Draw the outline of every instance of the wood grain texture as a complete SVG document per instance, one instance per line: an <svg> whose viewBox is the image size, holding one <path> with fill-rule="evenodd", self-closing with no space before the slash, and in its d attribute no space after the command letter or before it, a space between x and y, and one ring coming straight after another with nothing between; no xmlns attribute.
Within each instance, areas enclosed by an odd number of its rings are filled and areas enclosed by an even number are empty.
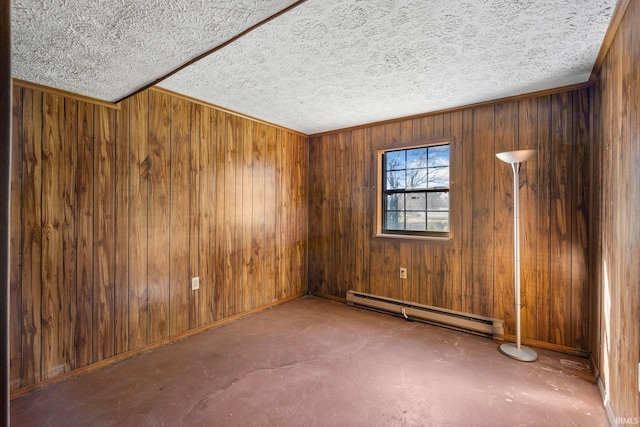
<svg viewBox="0 0 640 427"><path fill-rule="evenodd" d="M76 227L77 219L77 170L75 166L77 162L78 136L77 130L78 124L78 101L64 99L64 139L61 156L63 163L60 171L63 178L61 183L62 199L64 206L62 233L62 241L63 245L62 254L63 263L62 268L62 312L65 322L60 334L65 362L65 372L75 369L75 325L76 319L75 302L77 298L76 289L77 265L75 261L77 257L77 231Z"/></svg>
<svg viewBox="0 0 640 427"><path fill-rule="evenodd" d="M190 208L190 147L191 115L190 106L186 101L175 98L172 103L171 136L171 176L170 227L169 242L170 276L169 296L170 306L170 329L169 333L172 337L189 329L189 295L191 291L190 260L190 221L191 215Z"/></svg>
<svg viewBox="0 0 640 427"><path fill-rule="evenodd" d="M114 155L115 169L115 229L114 243L115 249L114 293L115 307L114 313L115 329L115 354L121 353L129 349L129 302L130 294L129 271L129 203L130 199L129 190L130 175L129 162L130 149L129 142L129 110L130 100L121 103L121 107L116 113L115 151ZM76 163L71 161L71 165Z"/></svg>
<svg viewBox="0 0 640 427"><path fill-rule="evenodd" d="M122 103L117 110L29 88L15 88L13 103L12 211L16 212L9 241L20 257L14 257L10 268L11 340L11 387L14 394L33 390L79 371L87 371L129 354L137 354L210 325L301 294L306 288L307 267L308 145L305 137L153 90L143 92ZM200 289L192 292L189 278L200 276Z"/></svg>
<svg viewBox="0 0 640 427"><path fill-rule="evenodd" d="M580 335L590 328L588 318L580 314L590 302L584 286L584 264L574 265L571 260L585 253L583 229L572 233L572 223L587 214L576 194L586 194L584 155L575 155L575 149L592 129L584 114L592 108L588 101L588 88L558 95L528 98L421 117L310 137L309 230L309 286L312 291L341 298L349 285L374 294L507 319L507 331L514 332L513 265L513 174L510 168L495 157L496 152L520 148L538 149L537 157L522 167L520 184L521 224L522 302L523 338L587 352L590 346ZM452 237L450 242L392 240L373 237L373 199L375 190L372 149L408 141L430 141L438 138L453 138L450 193ZM347 228L362 223L369 224L361 244L353 230L341 237ZM358 188L365 188L369 197L340 199L342 191L357 192ZM406 281L398 278L398 269L407 266L410 277ZM362 255L367 275L360 275L358 261ZM569 232L564 234L561 224L567 224ZM341 264L354 266L344 270ZM566 283L556 286L557 279ZM359 157L363 149L367 157Z"/></svg>
<svg viewBox="0 0 640 427"><path fill-rule="evenodd" d="M86 366L93 362L93 278L94 206L93 202L94 150L94 106L83 102L79 102L78 109L78 118L77 181L76 190L77 194L78 218L76 223L78 240L77 245L77 259L76 300L75 304L76 314L75 341L76 367Z"/></svg>
<svg viewBox="0 0 640 427"><path fill-rule="evenodd" d="M132 350L146 346L149 342L148 277L148 247L149 171L150 164L147 141L149 129L149 92L144 92L129 99L129 115L127 119L129 123L129 159L128 163L129 173L128 193L129 199L129 226L128 235L129 269L128 273L129 287L128 307L129 311L129 332L128 349Z"/></svg>
<svg viewBox="0 0 640 427"><path fill-rule="evenodd" d="M590 167L586 175L589 192L587 227L589 232L587 238L588 268L587 289L594 293L590 321L595 324L591 338L594 362L600 375L599 382L606 392L608 399L607 406L614 417L636 417L640 412L640 395L637 388L637 364L640 359L640 255L640 226L637 219L640 202L640 146L638 139L640 132L640 31L637 24L640 20L640 2L620 2L626 9L607 55L603 59L602 66L595 75L596 85L593 95L593 142L577 153L574 151L573 160L578 161L584 155ZM578 220L572 232L578 234L580 256L585 254L583 231ZM585 260L581 257L572 261L572 274L578 274L581 281L585 280L580 265ZM583 193L572 196L572 202L583 212ZM573 334L582 338L583 331L573 327ZM578 128L580 137L584 135L581 117ZM571 302L576 311L580 310L580 302ZM582 104L586 100L578 99L580 111L584 111ZM578 181L585 176L573 176ZM576 284L576 290L585 289Z"/></svg>
<svg viewBox="0 0 640 427"><path fill-rule="evenodd" d="M42 266L41 251L42 235L41 231L42 157L42 93L34 93L33 91L23 90L22 153L21 197L22 201L22 225L20 234L22 251L21 287L22 336L12 336L12 339L21 339L22 371L22 387L40 382L42 378L41 361L42 357L41 344L42 327L41 323L41 306L42 302L41 293L42 284L41 277Z"/></svg>
<svg viewBox="0 0 640 427"><path fill-rule="evenodd" d="M150 106L148 139L149 153L149 198L148 221L148 290L150 333L150 341L157 341L168 337L170 332L170 253L170 221L171 195L170 191L171 167L171 97L151 90L149 102Z"/></svg>
<svg viewBox="0 0 640 427"><path fill-rule="evenodd" d="M568 309L571 305L571 265L572 243L571 226L574 216L571 210L572 143L572 93L552 95L551 100L552 117L551 128L551 150L552 154L550 200L551 207L550 272L551 295L549 300L550 308L550 340L555 343L570 342L570 325L572 313Z"/></svg>
<svg viewBox="0 0 640 427"><path fill-rule="evenodd" d="M115 115L113 110L98 106L95 111L94 170L93 204L94 208L93 224L94 228L93 287L94 306L93 361L99 361L116 355L115 343L115 220Z"/></svg>
<svg viewBox="0 0 640 427"><path fill-rule="evenodd" d="M11 153L10 207L9 248L9 328L18 337L22 337L22 301L21 278L22 253L21 248L22 213L21 183L22 169L22 146L13 146ZM23 370L21 353L22 339L9 339L9 386L11 390L21 387ZM12 104L12 141L22 140L23 100L21 88L14 88Z"/></svg>

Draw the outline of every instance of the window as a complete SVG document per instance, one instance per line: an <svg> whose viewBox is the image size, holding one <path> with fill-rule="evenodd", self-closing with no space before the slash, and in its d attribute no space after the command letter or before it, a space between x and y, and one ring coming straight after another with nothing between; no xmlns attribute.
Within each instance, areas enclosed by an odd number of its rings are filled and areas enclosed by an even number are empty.
<svg viewBox="0 0 640 427"><path fill-rule="evenodd" d="M400 147L391 147L378 150L378 176L376 234L381 236L418 237L435 237L448 238L450 231L449 201L450 171L450 140Z"/></svg>

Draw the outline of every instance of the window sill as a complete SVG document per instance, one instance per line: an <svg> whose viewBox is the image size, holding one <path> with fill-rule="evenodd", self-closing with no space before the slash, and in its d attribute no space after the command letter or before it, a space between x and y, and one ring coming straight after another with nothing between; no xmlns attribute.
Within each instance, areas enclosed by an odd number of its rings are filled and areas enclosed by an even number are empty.
<svg viewBox="0 0 640 427"><path fill-rule="evenodd" d="M430 236L418 236L414 235L394 234L382 233L378 233L373 237L377 238L399 240L416 241L420 241L438 243L449 243L454 240L450 236L446 237Z"/></svg>

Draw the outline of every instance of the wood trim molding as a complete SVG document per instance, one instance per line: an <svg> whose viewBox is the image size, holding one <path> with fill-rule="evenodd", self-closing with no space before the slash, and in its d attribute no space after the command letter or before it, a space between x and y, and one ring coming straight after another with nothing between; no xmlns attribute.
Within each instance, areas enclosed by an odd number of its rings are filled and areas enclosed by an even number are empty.
<svg viewBox="0 0 640 427"><path fill-rule="evenodd" d="M55 88L14 78L13 79L13 85L15 86L54 94L84 102L90 103L112 109L120 110L120 104L115 103L94 98Z"/></svg>
<svg viewBox="0 0 640 427"><path fill-rule="evenodd" d="M307 292L302 292L283 299L246 312L234 315L171 337L137 349L129 351L90 365L77 369L56 377L50 380L43 381L33 385L12 390L10 398L12 400L19 398L35 391L43 389L53 385L67 381L77 377L117 363L159 348L182 340L189 337L243 318L299 298L307 295Z"/></svg>
<svg viewBox="0 0 640 427"><path fill-rule="evenodd" d="M292 129L281 126L280 125L263 120L232 110L213 104L182 94L160 87L151 87L150 90L157 91L175 97L183 99L187 101L207 107L242 118L246 119L288 132L307 138L310 136L303 133Z"/></svg>
<svg viewBox="0 0 640 427"><path fill-rule="evenodd" d="M600 49L595 62L589 80L595 83L596 77L602 66L617 33L620 25L630 3L630 0L619 0L614 11Z"/></svg>
<svg viewBox="0 0 640 427"><path fill-rule="evenodd" d="M526 338L522 338L522 344L543 349L554 351L566 354L585 358L589 358L591 353L590 351L559 345ZM515 341L516 339L515 335L511 335L505 334L505 341Z"/></svg>
<svg viewBox="0 0 640 427"><path fill-rule="evenodd" d="M309 291L310 295L330 300L346 304L347 302L346 298L343 298L315 291Z"/></svg>
<svg viewBox="0 0 640 427"><path fill-rule="evenodd" d="M417 119L449 113L480 107L516 101L568 92L588 88L595 84L591 80L583 83L555 88L508 97L461 106L448 109L395 118L387 120L338 129L309 135L309 137L320 137L333 134L363 129Z"/></svg>
<svg viewBox="0 0 640 427"><path fill-rule="evenodd" d="M278 12L261 21L219 45L197 56L163 76L148 84L119 100L118 103L145 90L150 88L196 62L210 55L223 48L272 20L286 13L304 3L307 0L300 0Z"/></svg>

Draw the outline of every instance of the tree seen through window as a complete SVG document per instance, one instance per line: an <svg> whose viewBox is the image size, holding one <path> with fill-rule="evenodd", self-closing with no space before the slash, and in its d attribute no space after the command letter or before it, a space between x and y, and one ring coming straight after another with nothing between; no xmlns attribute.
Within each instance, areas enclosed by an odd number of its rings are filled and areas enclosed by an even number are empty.
<svg viewBox="0 0 640 427"><path fill-rule="evenodd" d="M449 233L449 144L444 144L383 152L384 179L383 200L383 231L392 233L427 234L441 235Z"/></svg>

